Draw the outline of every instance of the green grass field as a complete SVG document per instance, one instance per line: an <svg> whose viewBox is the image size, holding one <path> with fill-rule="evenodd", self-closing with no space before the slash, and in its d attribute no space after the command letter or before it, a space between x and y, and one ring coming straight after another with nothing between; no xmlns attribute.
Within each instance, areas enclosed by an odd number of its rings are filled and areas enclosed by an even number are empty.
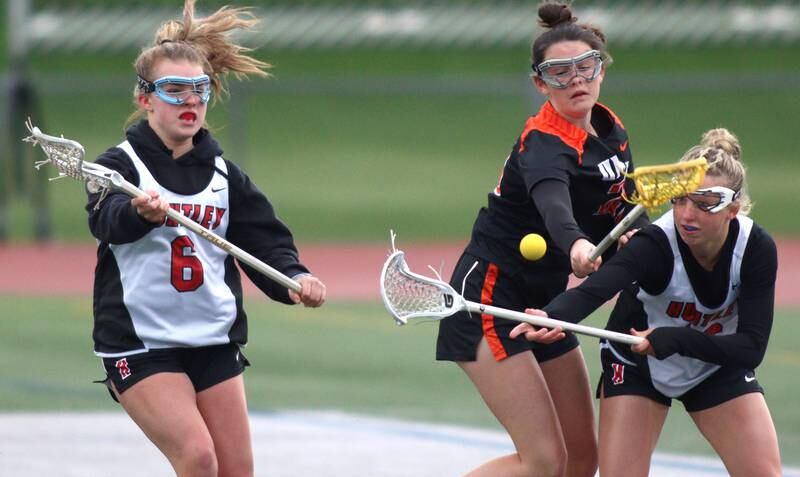
<svg viewBox="0 0 800 477"><path fill-rule="evenodd" d="M234 91L234 101L215 105L209 122L229 158L242 165L267 195L300 242L384 242L391 227L407 241L435 240L463 242L527 116L540 100L527 83L529 53L525 47L504 50L442 50L258 51L261 58L273 64L274 79L249 81ZM753 217L774 235L800 235L800 222L785 211L796 199L800 65L796 45L727 45L705 48L615 48L612 37L611 52L615 60L606 76L601 101L616 110L629 132L631 148L638 166L674 162L711 127L726 126L741 137L755 207ZM436 323L397 328L380 304L331 303L316 311L248 299L251 345L244 351L253 366L245 373L251 410L321 409L500 429L465 376L454 364L434 361ZM65 299L0 295L0 411L119 410L96 380L102 377L98 359L92 354L90 297ZM42 105L41 116L32 119L46 131L81 141L90 160L123 138L122 124L131 111L134 51L95 56L47 55L34 58L29 69ZM778 310L768 354L758 373L778 430L785 465L800 465L800 410L795 403L800 393L797 308ZM31 240L33 217L25 187L38 177L31 164L0 150L0 184L11 190L7 213L11 242ZM67 179L46 185L56 241L90 242L81 187ZM679 404L675 405L662 436L658 450L708 455L714 454ZM581 339L593 381L598 377L597 346L593 339ZM7 38L0 34L0 73L5 71ZM602 326L607 310L596 313L587 324ZM408 1L382 0L375 5L408 5ZM106 5L106 0L79 0L80 5ZM305 0L304 4L338 3L327 0ZM207 8L228 2L203 0ZM163 0L147 0L149 6L163 5ZM37 7L58 2L34 1ZM267 0L255 4L293 3ZM20 126L25 117L9 118Z"/></svg>
<svg viewBox="0 0 800 477"><path fill-rule="evenodd" d="M397 328L380 304L331 303L318 310L289 307L250 298L248 304L251 342L245 351L253 366L245 373L251 410L294 409L315 409L338 410L387 417L453 423L499 429L463 373L453 364L434 362L436 323ZM24 298L0 295L0 305L4 311L0 329L0 412L31 410L112 410L118 408L100 385L90 383L102 376L98 360L91 353L91 302L87 299ZM800 371L800 358L794 338L800 331L796 310L785 309L778 312L767 358L758 371L759 380L767 391L766 395L778 432L785 464L800 465L800 411L795 404L800 382L794 378ZM712 451L689 420L680 404L676 404L667 422L658 450L711 455ZM593 339L583 338L583 349L593 381L598 376L597 347ZM589 319L588 324L600 326L604 318L602 310Z"/></svg>
<svg viewBox="0 0 800 477"><path fill-rule="evenodd" d="M274 65L275 79L249 81L237 102L216 104L209 121L229 157L243 166L266 193L298 237L306 242L383 240L387 229L394 228L410 239L464 240L525 120L539 100L527 84L527 50L510 51L343 51L265 54ZM800 106L800 69L787 59L796 53L791 47L724 47L704 50L612 50L616 60L608 72L601 100L616 110L629 131L635 160L641 165L675 162L710 127L725 126L740 136L750 173L751 192L756 204L753 217L774 234L800 234L800 221L786 219L783 209L791 201L797 169L794 126ZM122 139L122 124L130 111L131 54L111 57L37 58L32 67L44 105L40 123L45 131L80 140L91 158ZM67 180L47 185L57 240L88 241L81 188ZM31 238L29 197L13 192L9 211L11 240L23 241ZM17 165L5 180L21 175L30 178L35 174L29 164Z"/></svg>

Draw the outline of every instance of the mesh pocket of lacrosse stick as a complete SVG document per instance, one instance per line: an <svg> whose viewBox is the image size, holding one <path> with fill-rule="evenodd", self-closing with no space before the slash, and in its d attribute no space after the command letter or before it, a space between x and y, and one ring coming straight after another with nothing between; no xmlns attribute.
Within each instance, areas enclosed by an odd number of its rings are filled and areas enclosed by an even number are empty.
<svg viewBox="0 0 800 477"><path fill-rule="evenodd" d="M654 209L664 204L674 197L685 195L694 191L700 186L705 176L708 164L704 157L693 160L675 164L655 166L645 166L637 168L634 172L625 176L634 181L636 190L630 198L624 198L628 202L641 205L648 209Z"/></svg>
<svg viewBox="0 0 800 477"><path fill-rule="evenodd" d="M386 309L393 317L398 325L403 325L416 318L440 319L452 315L454 311L462 307L462 298L445 282L411 272L405 260L404 252L395 249L386 261L381 274L381 295Z"/></svg>
<svg viewBox="0 0 800 477"><path fill-rule="evenodd" d="M114 172L100 165L84 161L85 151L82 145L76 141L43 133L38 127L34 126L29 117L25 124L31 134L22 140L30 143L34 146L39 145L48 159L35 162L34 167L38 170L46 164L52 164L57 170L59 175L48 180L54 180L68 177L85 182L87 190L91 193L101 193L98 205L103 199L111 186Z"/></svg>
<svg viewBox="0 0 800 477"><path fill-rule="evenodd" d="M59 177L55 178L68 177L80 180L84 179L81 166L85 155L85 151L82 145L75 141L63 138L56 137L45 134L28 119L25 124L32 136L24 138L23 141L32 143L34 146L39 145L45 154L47 159L43 161L37 161L34 165L37 170L49 163L53 164L59 172Z"/></svg>

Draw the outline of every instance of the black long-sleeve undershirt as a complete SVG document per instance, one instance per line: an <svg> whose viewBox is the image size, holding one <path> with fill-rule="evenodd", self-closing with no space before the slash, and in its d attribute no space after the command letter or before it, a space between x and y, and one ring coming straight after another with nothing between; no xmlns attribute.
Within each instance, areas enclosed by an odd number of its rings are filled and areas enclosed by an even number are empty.
<svg viewBox="0 0 800 477"><path fill-rule="evenodd" d="M583 238L590 240L588 236L581 230L573 216L571 199L569 193L568 184L559 180L547 180L539 182L531 191L531 197L542 217L546 228L555 245L568 256L572 245L576 240Z"/></svg>
<svg viewBox="0 0 800 477"><path fill-rule="evenodd" d="M736 333L710 336L690 327L665 327L654 330L648 338L658 359L662 359L676 353L715 364L753 369L763 360L773 320L775 283L777 268L777 252L773 239L755 223L742 259L740 288L737 304L739 317ZM580 285L560 295L544 308L549 316L569 322L579 322L621 290L635 283L651 295L659 294L666 288L672 274L673 256L664 232L656 226L648 226L640 231L607 263ZM732 221L728 239L724 246L717 266L710 272L702 269L685 246L679 246L691 284L700 302L709 307L717 306L723 302L729 280L730 263L738 229L738 221ZM637 320L631 315L609 327L617 331L626 332ZM615 309L635 308L622 300L637 300L632 293L623 293Z"/></svg>
<svg viewBox="0 0 800 477"><path fill-rule="evenodd" d="M226 160L230 202L229 221L226 239L289 277L308 273L308 269L300 262L291 231L277 216L270 201L235 163ZM222 154L222 150L207 130L203 129L194 137L194 148L178 159L172 159L172 153L144 120L127 130L127 138L160 185L179 194L190 195L196 194L206 188L215 172L214 157ZM126 193L111 191L95 209L101 194L90 194L87 206L89 228L96 239L111 244L130 243L140 239L159 225L147 221L139 216ZM132 161L123 150L115 147L100 155L96 162L119 172L125 179L134 184L139 184L139 175ZM257 287L273 299L291 305L287 289L259 273L245 263L239 262L244 271Z"/></svg>
<svg viewBox="0 0 800 477"><path fill-rule="evenodd" d="M530 195L542 217L549 235L559 249L569 256L571 248L575 241L582 238L591 241L590 237L580 228L573 215L572 203L569 190L569 185L561 180L549 179L537 183L531 190ZM649 220L646 214L642 214L629 228L640 228L648 224Z"/></svg>

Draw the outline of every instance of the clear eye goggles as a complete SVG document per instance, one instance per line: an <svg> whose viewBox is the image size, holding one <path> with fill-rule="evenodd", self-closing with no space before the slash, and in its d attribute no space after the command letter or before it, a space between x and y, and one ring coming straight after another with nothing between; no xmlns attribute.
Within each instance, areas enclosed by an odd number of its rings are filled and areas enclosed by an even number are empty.
<svg viewBox="0 0 800 477"><path fill-rule="evenodd" d="M716 186L699 190L687 195L671 199L672 204L685 204L686 199L690 201L702 211L710 213L717 213L723 210L734 201L739 198L740 192L721 186Z"/></svg>
<svg viewBox="0 0 800 477"><path fill-rule="evenodd" d="M546 83L551 86L558 89L565 89L575 77L580 77L590 82L598 77L602 69L603 62L601 53L596 50L590 50L575 57L563 59L553 59L547 60L537 65L532 65L533 72Z"/></svg>
<svg viewBox="0 0 800 477"><path fill-rule="evenodd" d="M145 93L155 92L160 99L169 104L176 105L184 104L190 96L197 95L204 104L210 100L211 92L211 85L209 76L206 74L194 77L166 76L150 82L141 77L138 77L138 86L141 91Z"/></svg>

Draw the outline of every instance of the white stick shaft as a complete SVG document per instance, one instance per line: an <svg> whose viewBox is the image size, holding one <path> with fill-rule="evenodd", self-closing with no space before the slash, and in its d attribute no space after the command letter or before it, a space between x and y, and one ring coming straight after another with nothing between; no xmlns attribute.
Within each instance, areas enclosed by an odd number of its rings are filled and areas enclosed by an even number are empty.
<svg viewBox="0 0 800 477"><path fill-rule="evenodd" d="M483 313L520 322L525 322L537 326L550 328L561 327L562 329L586 335L592 336L630 345L640 344L645 340L640 337L611 331L577 324L529 314L477 303L469 301L465 301L466 307L470 312Z"/></svg>
<svg viewBox="0 0 800 477"><path fill-rule="evenodd" d="M641 204L637 204L609 233L595 248L590 255L590 260L594 261L612 245L616 242L619 238L639 216L641 216L645 209Z"/></svg>
<svg viewBox="0 0 800 477"><path fill-rule="evenodd" d="M78 142L45 134L37 127L33 126L29 119L26 124L33 137L25 139L34 143L39 142L49 159L53 160L44 144L51 143L59 144L79 153L77 158L71 157L69 161L80 160L83 181L93 177L103 179L103 184L111 183L113 187L122 191L132 197L147 196L145 192L124 179L121 174L98 164L83 161L84 147ZM199 235L206 240L278 283L299 294L301 290L300 284L271 267L255 257L171 208L167 212L168 217Z"/></svg>
<svg viewBox="0 0 800 477"><path fill-rule="evenodd" d="M302 290L299 283L283 274L240 248L173 209L169 208L167 213L168 217L196 233L216 246L280 284L298 293ZM113 173L117 176L111 178L114 186L132 197L147 195L144 191L125 180L117 173Z"/></svg>

